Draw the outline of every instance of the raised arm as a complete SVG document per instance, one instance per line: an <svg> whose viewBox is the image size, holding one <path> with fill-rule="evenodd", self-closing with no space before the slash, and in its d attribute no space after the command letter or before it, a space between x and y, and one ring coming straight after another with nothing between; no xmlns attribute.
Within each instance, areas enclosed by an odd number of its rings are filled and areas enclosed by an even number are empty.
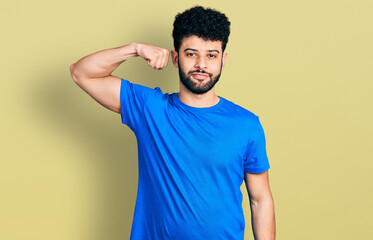
<svg viewBox="0 0 373 240"><path fill-rule="evenodd" d="M121 80L119 77L111 75L111 74L120 64L128 59L138 56L140 56L147 60L148 65L159 70L167 66L169 55L169 51L166 49L142 43L130 43L130 44L115 48L100 51L84 57L70 66L70 72L73 79L77 85L103 106L115 112L119 113L121 112L120 101L120 88Z"/></svg>
<svg viewBox="0 0 373 240"><path fill-rule="evenodd" d="M249 195L251 211L252 215L252 227L254 235L255 240L275 240L275 218L273 198L271 193L269 184L268 171L265 172L256 174L249 173L245 173L245 182L247 190Z"/></svg>

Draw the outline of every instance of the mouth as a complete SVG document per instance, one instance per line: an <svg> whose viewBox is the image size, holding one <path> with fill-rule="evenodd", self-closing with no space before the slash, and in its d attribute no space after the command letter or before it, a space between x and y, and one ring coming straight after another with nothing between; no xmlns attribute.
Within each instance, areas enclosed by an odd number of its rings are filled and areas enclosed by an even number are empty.
<svg viewBox="0 0 373 240"><path fill-rule="evenodd" d="M209 75L204 73L193 73L190 75L194 76L192 77L198 80L203 80L209 77Z"/></svg>

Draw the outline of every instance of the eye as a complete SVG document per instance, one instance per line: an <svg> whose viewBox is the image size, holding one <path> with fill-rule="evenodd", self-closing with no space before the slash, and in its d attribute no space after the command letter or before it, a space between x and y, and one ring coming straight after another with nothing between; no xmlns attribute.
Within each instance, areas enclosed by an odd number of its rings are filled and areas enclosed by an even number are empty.
<svg viewBox="0 0 373 240"><path fill-rule="evenodd" d="M190 52L185 55L189 56L195 56L195 53L192 53Z"/></svg>
<svg viewBox="0 0 373 240"><path fill-rule="evenodd" d="M216 58L216 55L212 54L207 55L211 58Z"/></svg>

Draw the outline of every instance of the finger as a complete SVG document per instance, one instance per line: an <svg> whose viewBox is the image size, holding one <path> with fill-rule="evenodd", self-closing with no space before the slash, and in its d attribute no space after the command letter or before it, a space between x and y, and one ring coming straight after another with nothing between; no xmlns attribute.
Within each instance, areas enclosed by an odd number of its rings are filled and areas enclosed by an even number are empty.
<svg viewBox="0 0 373 240"><path fill-rule="evenodd" d="M148 65L153 68L155 68L156 64L155 60L153 59L152 59L148 61Z"/></svg>
<svg viewBox="0 0 373 240"><path fill-rule="evenodd" d="M161 68L165 68L167 66L168 58L168 50L164 49L163 52L162 58L161 59L160 66Z"/></svg>
<svg viewBox="0 0 373 240"><path fill-rule="evenodd" d="M165 57L164 68L167 66L170 58L170 52L171 51L167 50L167 53Z"/></svg>
<svg viewBox="0 0 373 240"><path fill-rule="evenodd" d="M161 61L161 66L163 69L166 65L167 57L167 52L165 51L164 50L163 55Z"/></svg>
<svg viewBox="0 0 373 240"><path fill-rule="evenodd" d="M163 67L163 61L162 57L164 56L160 57L157 59L156 68L157 70L161 70Z"/></svg>

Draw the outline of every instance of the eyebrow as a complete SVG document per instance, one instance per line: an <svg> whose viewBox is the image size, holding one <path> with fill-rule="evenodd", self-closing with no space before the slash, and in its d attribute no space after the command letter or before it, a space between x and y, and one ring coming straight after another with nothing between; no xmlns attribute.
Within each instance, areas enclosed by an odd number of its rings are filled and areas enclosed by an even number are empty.
<svg viewBox="0 0 373 240"><path fill-rule="evenodd" d="M185 52L189 50L192 51L199 51L196 49L188 48L183 51ZM219 51L217 50L206 50L209 52L215 52L219 53Z"/></svg>

